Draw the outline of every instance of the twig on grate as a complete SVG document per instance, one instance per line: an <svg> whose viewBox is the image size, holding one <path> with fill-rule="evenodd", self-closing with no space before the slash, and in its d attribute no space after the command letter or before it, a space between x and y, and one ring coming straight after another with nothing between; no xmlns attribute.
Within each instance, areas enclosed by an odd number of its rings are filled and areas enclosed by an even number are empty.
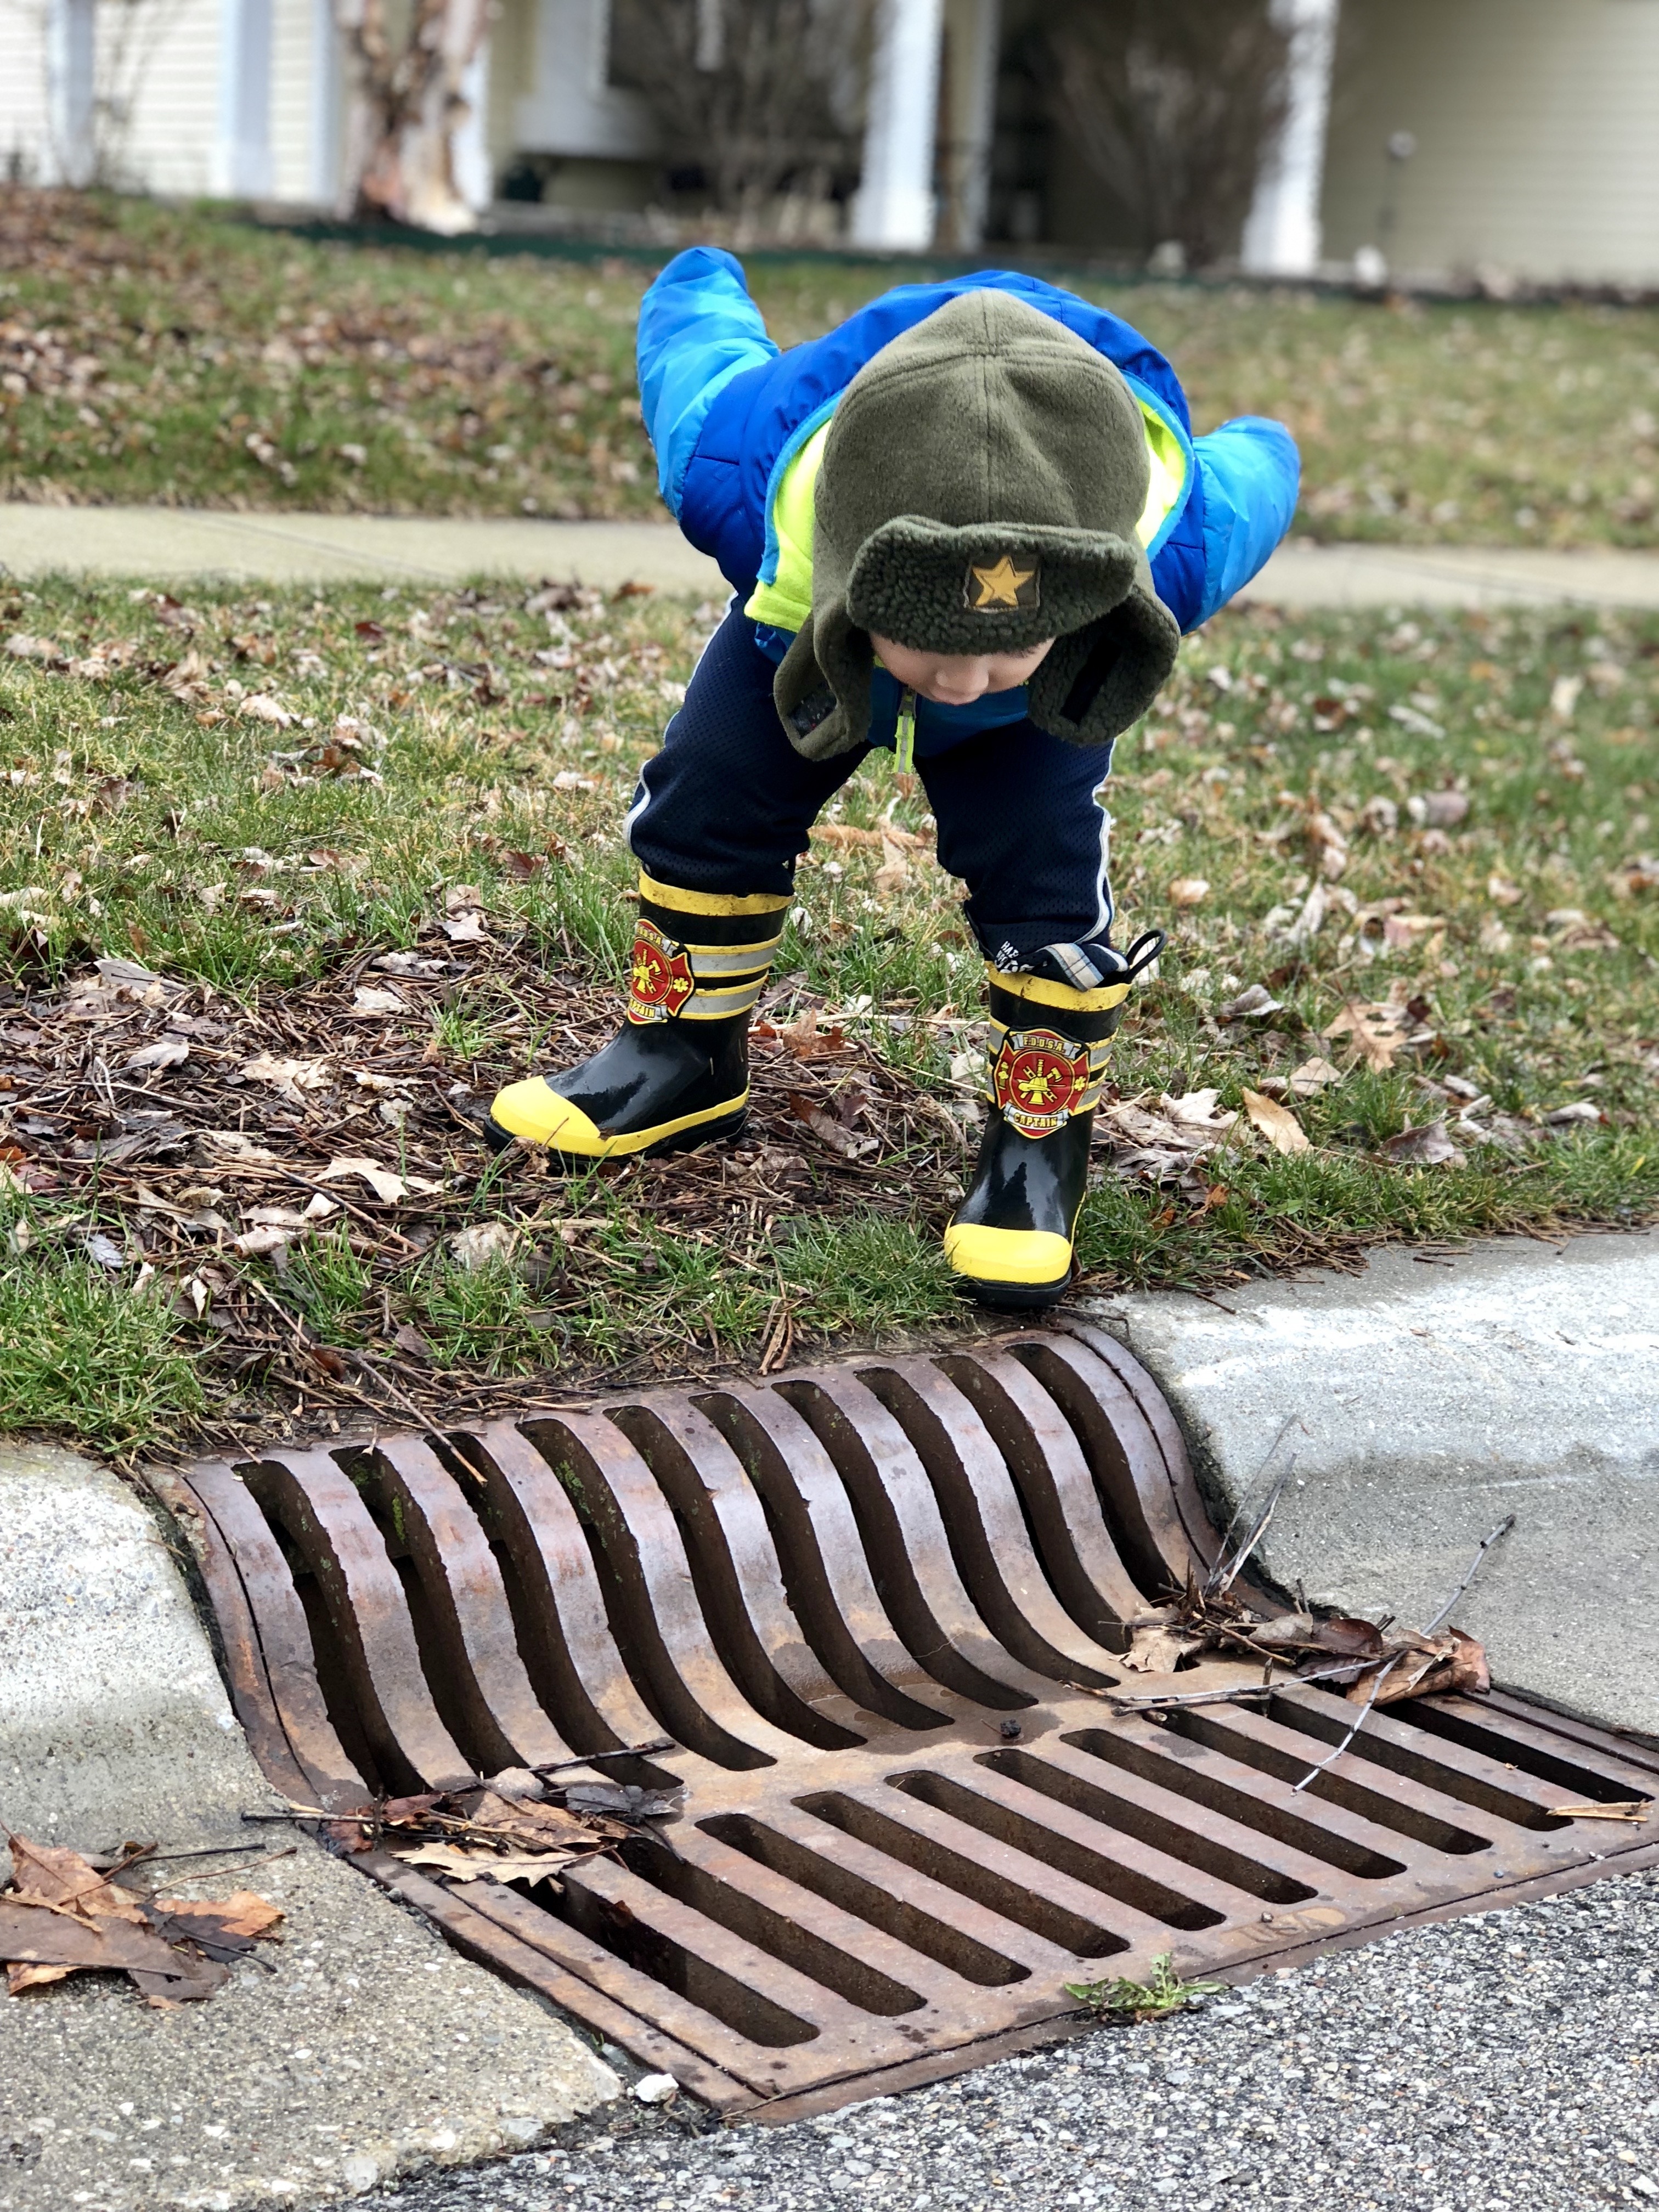
<svg viewBox="0 0 1659 2212"><path fill-rule="evenodd" d="M1351 1746L1376 1703L1387 1678L1406 1654L1398 1654L1380 1668L1373 1682L1370 1694L1344 1738L1293 1786L1295 1792L1304 1791ZM1469 1569L1438 1613L1423 1632L1424 1636L1433 1635L1447 1620L1451 1612L1471 1585L1492 1547L1515 1525L1516 1515L1510 1514L1480 1543Z"/></svg>
<svg viewBox="0 0 1659 2212"><path fill-rule="evenodd" d="M1272 1486L1247 1537L1230 1556L1228 1547L1248 1507L1242 1503L1226 1533L1220 1555L1203 1586L1203 1595L1209 1600L1225 1595L1264 1536L1281 1495L1296 1466L1297 1455L1292 1451ZM1292 1427L1300 1425L1300 1417L1292 1414L1283 1425L1249 1489L1255 1492Z"/></svg>

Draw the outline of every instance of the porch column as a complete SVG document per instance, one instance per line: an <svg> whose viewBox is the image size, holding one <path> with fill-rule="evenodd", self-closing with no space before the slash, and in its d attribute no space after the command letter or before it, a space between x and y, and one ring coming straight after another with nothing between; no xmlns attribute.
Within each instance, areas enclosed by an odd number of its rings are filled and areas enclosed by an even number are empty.
<svg viewBox="0 0 1659 2212"><path fill-rule="evenodd" d="M94 0L52 0L46 16L47 116L46 167L50 181L80 188L94 181L97 156L94 106L96 49Z"/></svg>
<svg viewBox="0 0 1659 2212"><path fill-rule="evenodd" d="M850 236L854 245L876 250L926 250L933 240L937 212L933 178L944 0L880 0L864 143L862 179L853 204Z"/></svg>
<svg viewBox="0 0 1659 2212"><path fill-rule="evenodd" d="M1295 276L1313 275L1319 265L1322 240L1320 200L1340 0L1279 0L1275 15L1291 34L1287 110L1282 133L1262 162L1243 235L1243 260L1245 270L1257 274Z"/></svg>

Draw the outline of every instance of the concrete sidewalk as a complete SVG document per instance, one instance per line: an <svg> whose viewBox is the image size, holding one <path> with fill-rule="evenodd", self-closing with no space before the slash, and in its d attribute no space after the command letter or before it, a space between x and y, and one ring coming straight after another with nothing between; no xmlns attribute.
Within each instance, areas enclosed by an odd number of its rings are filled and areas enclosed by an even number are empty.
<svg viewBox="0 0 1659 2212"><path fill-rule="evenodd" d="M573 580L609 589L629 580L723 599L729 589L711 560L692 550L667 521L564 522L536 519L447 519L106 507L64 507L13 503L0 505L0 562L18 579L61 573L177 583L199 577L270 584L360 580L445 583L476 575ZM1556 552L1537 550L1291 543L1281 548L1242 599L1294 608L1421 606L1452 609L1568 603L1659 611L1659 555L1611 550Z"/></svg>

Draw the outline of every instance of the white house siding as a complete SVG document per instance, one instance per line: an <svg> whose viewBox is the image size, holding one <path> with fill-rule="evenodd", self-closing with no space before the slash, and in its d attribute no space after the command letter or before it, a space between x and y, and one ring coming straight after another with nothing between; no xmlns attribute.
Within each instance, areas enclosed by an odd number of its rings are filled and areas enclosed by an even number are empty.
<svg viewBox="0 0 1659 2212"><path fill-rule="evenodd" d="M33 182L45 179L53 169L46 131L46 60L45 41L45 9L33 0L0 0L0 167Z"/></svg>
<svg viewBox="0 0 1659 2212"><path fill-rule="evenodd" d="M118 150L118 173L147 190L162 194L199 195L226 188L221 178L221 0L141 0L145 53L135 113ZM110 52L117 9L106 7L100 9L100 71Z"/></svg>
<svg viewBox="0 0 1659 2212"><path fill-rule="evenodd" d="M1396 271L1464 273L1486 264L1531 281L1653 284L1659 280L1659 0L1344 0L1327 158L1323 207L1325 255L1345 258L1364 245L1381 246ZM1416 149L1406 161L1389 161L1388 140L1402 131L1415 137Z"/></svg>
<svg viewBox="0 0 1659 2212"><path fill-rule="evenodd" d="M316 44L313 0L273 0L270 125L270 192L272 198L287 203L303 202L313 198L314 134L329 105L323 88L315 83Z"/></svg>

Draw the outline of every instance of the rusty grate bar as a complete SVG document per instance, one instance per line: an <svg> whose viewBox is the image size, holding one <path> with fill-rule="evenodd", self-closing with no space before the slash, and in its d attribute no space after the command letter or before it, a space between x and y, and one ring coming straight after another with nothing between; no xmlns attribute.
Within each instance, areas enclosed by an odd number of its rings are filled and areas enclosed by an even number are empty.
<svg viewBox="0 0 1659 2212"><path fill-rule="evenodd" d="M1091 1693L1118 1682L1124 1622L1208 1567L1219 1550L1171 1415L1149 1377L1110 1337L1070 1319L945 1354L859 1360L749 1384L653 1393L460 1430L199 1466L172 1489L194 1530L238 1710L264 1771L289 1797L331 1808L671 1737L679 1747L607 1770L685 1786L684 1816L528 1893L484 1881L453 1889L379 1855L366 1869L433 1917L459 1946L533 1988L723 2111L792 2114L938 2074L1073 2025L1065 1983L1146 1971L1166 1951L1183 1974L1233 1972L1629 1865L1659 1850L1659 1814L1620 1826L1559 1818L1552 1808L1655 1797L1659 1757L1504 1696L1423 1699L1381 1711L1310 1790L1292 1786L1347 1730L1354 1706L1317 1686L1283 1690L1269 1702L1121 1717Z"/></svg>

